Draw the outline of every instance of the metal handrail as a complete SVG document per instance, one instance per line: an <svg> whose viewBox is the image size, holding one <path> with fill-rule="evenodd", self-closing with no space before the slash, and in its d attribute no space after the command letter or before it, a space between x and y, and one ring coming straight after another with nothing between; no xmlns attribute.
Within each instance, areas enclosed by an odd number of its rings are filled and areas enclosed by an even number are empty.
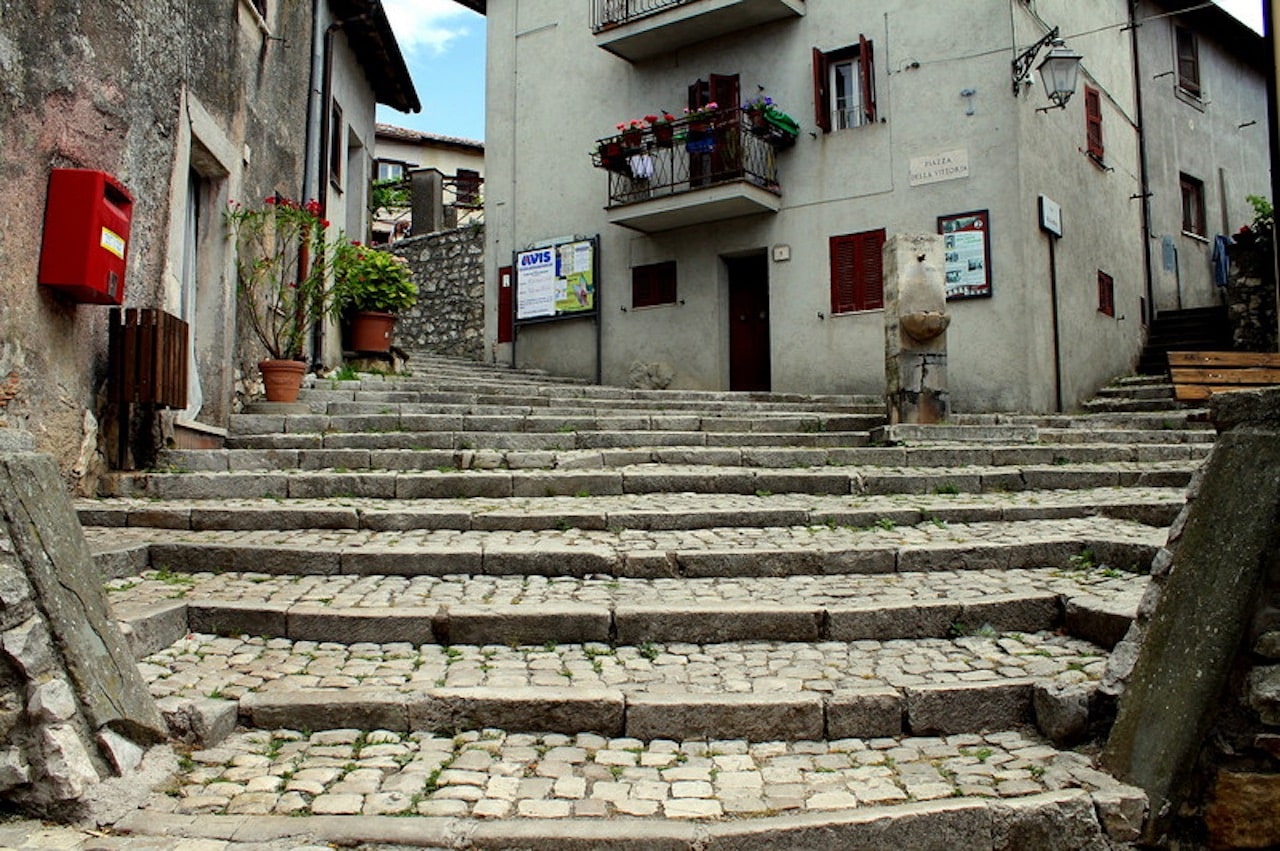
<svg viewBox="0 0 1280 851"><path fill-rule="evenodd" d="M697 0L593 0L591 26L594 33L654 14L671 7L688 4Z"/></svg>
<svg viewBox="0 0 1280 851"><path fill-rule="evenodd" d="M600 139L592 162L609 173L608 199L610 208L635 203L653 198L680 194L714 185L738 181L750 183L780 195L775 152L777 148L789 143L791 139L780 139L774 129L759 127L736 107L701 114Z"/></svg>

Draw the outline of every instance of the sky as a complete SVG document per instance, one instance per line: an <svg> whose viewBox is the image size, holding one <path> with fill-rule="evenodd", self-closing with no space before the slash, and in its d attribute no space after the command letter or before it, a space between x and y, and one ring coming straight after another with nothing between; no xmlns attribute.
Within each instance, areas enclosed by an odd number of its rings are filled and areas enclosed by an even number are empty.
<svg viewBox="0 0 1280 851"><path fill-rule="evenodd" d="M405 114L383 107L378 108L377 121L432 133L483 141L484 128L485 18L451 0L382 0L423 106L421 113ZM1256 30L1262 32L1262 0L1213 0L1218 4Z"/></svg>

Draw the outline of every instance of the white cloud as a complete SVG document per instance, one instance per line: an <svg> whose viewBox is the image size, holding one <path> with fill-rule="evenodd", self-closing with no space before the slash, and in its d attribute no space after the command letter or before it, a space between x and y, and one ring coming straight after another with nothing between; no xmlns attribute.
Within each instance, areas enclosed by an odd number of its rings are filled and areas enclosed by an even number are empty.
<svg viewBox="0 0 1280 851"><path fill-rule="evenodd" d="M383 5L399 44L406 53L422 48L438 55L444 53L454 40L468 33L467 22L475 14L453 0L383 0Z"/></svg>

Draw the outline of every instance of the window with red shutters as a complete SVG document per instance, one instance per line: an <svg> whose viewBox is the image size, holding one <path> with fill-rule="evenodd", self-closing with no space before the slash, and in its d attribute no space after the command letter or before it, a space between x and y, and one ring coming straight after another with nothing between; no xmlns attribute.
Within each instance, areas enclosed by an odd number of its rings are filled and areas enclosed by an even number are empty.
<svg viewBox="0 0 1280 851"><path fill-rule="evenodd" d="M1114 284L1112 276L1100 270L1097 275L1098 297L1098 311L1110 317L1115 317Z"/></svg>
<svg viewBox="0 0 1280 851"><path fill-rule="evenodd" d="M883 270L882 251L885 240L885 229L831 237L829 242L831 275L831 313L837 314L878 309L883 308Z"/></svg>
<svg viewBox="0 0 1280 851"><path fill-rule="evenodd" d="M873 43L860 34L858 44L825 53L815 47L812 52L815 123L824 132L852 128L875 123L877 114Z"/></svg>
<svg viewBox="0 0 1280 851"><path fill-rule="evenodd" d="M632 267L632 308L648 307L675 303L677 299L677 286L676 263L672 261Z"/></svg>
<svg viewBox="0 0 1280 851"><path fill-rule="evenodd" d="M1104 156L1101 95L1099 90L1085 85L1084 96L1086 123L1087 154L1096 161L1101 163Z"/></svg>

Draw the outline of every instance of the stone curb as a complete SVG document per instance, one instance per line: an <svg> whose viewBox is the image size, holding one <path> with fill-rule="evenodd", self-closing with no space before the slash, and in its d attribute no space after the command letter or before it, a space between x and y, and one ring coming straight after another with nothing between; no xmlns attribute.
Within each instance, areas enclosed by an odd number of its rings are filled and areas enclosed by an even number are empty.
<svg viewBox="0 0 1280 851"><path fill-rule="evenodd" d="M775 851L780 848L856 848L862 851L901 851L905 849L962 848L968 851L1026 851L1033 836L1037 851L1073 851L1085 847L1111 847L1100 815L1088 791L1064 790L1019 798L994 800L965 798L710 823L646 819L577 820L565 819L487 821L432 817L340 816L185 816L136 810L113 825L116 831L129 836L216 840L241 843L266 843L281 840L340 845L548 851L603 848L657 851ZM1133 837L1111 836L1118 843Z"/></svg>
<svg viewBox="0 0 1280 851"><path fill-rule="evenodd" d="M1065 626L1067 633L1110 650L1123 636L1134 613L1122 613L1093 595L1065 599L1052 593L1006 595L964 605L943 600L877 607L726 604L699 606L594 605L568 602L527 606L475 606L331 608L311 604L285 605L209 600L176 601L131 609L126 604L118 614L136 658L140 659L174 643L189 631L221 635L252 635L314 641L479 645L501 643L532 645L547 643L637 645L649 641L707 644L740 641L806 642L946 638L962 627L990 626L998 631L1037 632Z"/></svg>
<svg viewBox="0 0 1280 851"><path fill-rule="evenodd" d="M431 688L415 691L363 687L359 689L281 689L247 693L239 699L239 714L243 724L260 729L383 729L394 732L423 731L446 733L461 729L488 728L573 734L588 732L611 737L631 737L643 740L724 737L752 741L895 737L905 735L948 735L1004 729L1035 723L1034 682L1026 677L992 682L959 682L899 689L881 688L824 695L695 693L629 694L617 689L564 687L473 688Z"/></svg>
<svg viewBox="0 0 1280 851"><path fill-rule="evenodd" d="M579 453L554 459L557 470L500 469L506 456L500 452L457 453L446 467L473 469L420 471L372 470L352 473L266 470L245 472L211 472L119 474L107 484L113 495L168 499L313 498L441 499L463 497L574 496L584 492L581 468L595 469L587 495L674 493L683 492L717 494L795 493L872 496L893 494L982 493L1131 486L1150 487L1186 487L1199 462L1176 461L1155 467L1097 465L1078 467L1014 463L992 466L895 468L859 466L847 456L859 450L830 450L831 466L811 469L782 462L776 467L731 466L644 468L661 460L647 449ZM413 450L403 450L406 459L425 457Z"/></svg>
<svg viewBox="0 0 1280 851"><path fill-rule="evenodd" d="M406 506L391 500L365 500L361 505L291 504L270 500L257 505L190 502L176 506L134 501L124 504L82 499L75 505L82 526L105 528L147 528L198 531L336 530L399 531L445 529L457 531L546 531L563 529L663 531L723 528L835 525L866 528L888 520L899 526L913 526L929 520L964 523L1048 519L1072 519L1099 516L1167 528L1183 505L1180 490L1176 501L1162 496L1111 496L1087 503L1016 503L1004 505L956 504L937 496L925 505L875 504L860 507L832 502L828 507L766 506L758 499L739 508L709 507L668 514L655 504L613 508L596 508L559 502L545 510L520 505L476 510L465 506ZM139 571L124 572L137 557L138 546L112 551L120 566L112 565L109 576L133 575Z"/></svg>
<svg viewBox="0 0 1280 851"><path fill-rule="evenodd" d="M1031 566L1070 569L1082 550L1090 550L1099 562L1142 573L1158 551L1159 545L1090 534L1068 539L1026 542L1018 544L903 546L890 543L818 550L782 547L684 551L616 551L605 546L545 546L534 551L517 545L433 547L380 547L374 542L359 548L209 543L150 543L146 566L133 562L137 575L147 568L191 572L196 569L288 575L346 575L443 576L457 574L500 576L531 575L583 577L594 574L639 579L783 576L794 575L882 574L952 570L984 570Z"/></svg>

